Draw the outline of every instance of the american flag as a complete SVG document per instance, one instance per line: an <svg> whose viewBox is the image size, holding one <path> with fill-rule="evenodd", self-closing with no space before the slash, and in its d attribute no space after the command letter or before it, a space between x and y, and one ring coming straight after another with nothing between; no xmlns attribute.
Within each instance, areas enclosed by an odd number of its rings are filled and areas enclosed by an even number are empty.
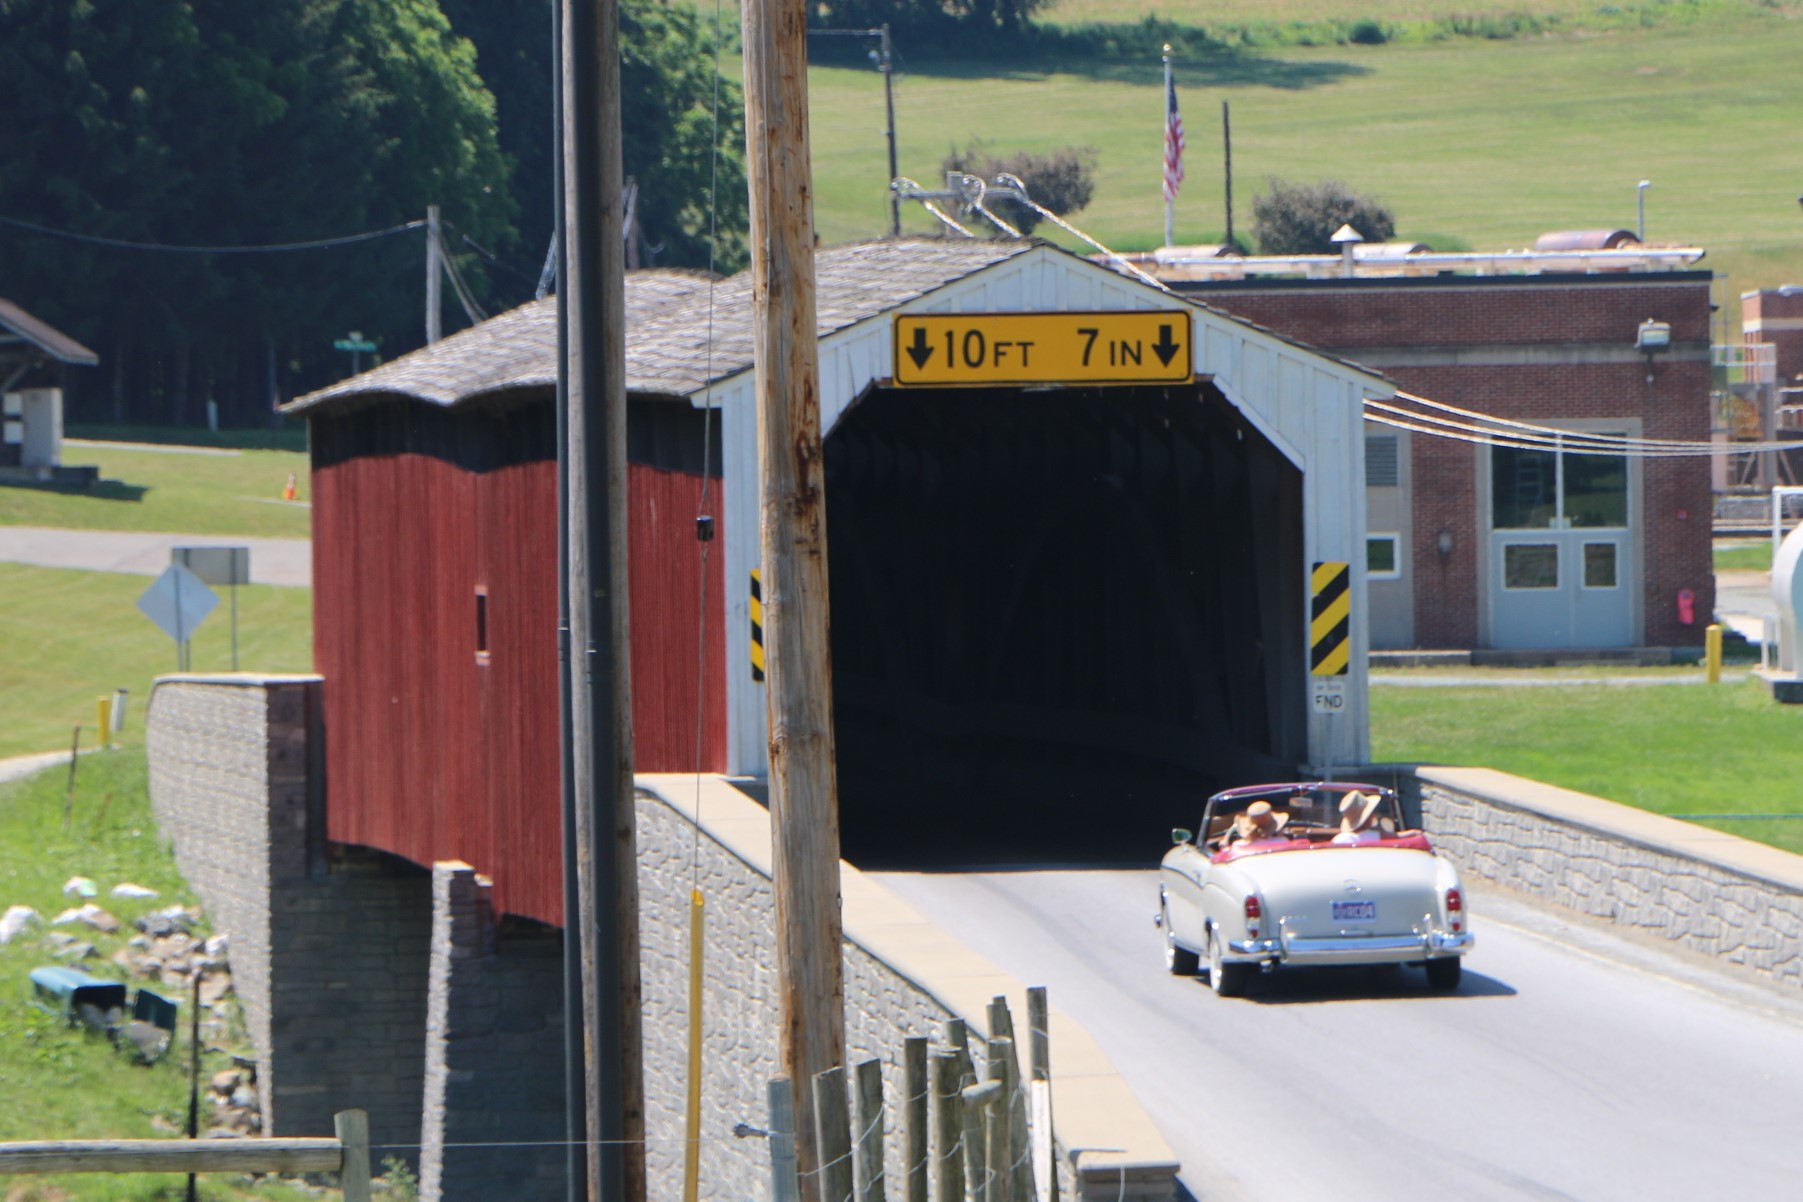
<svg viewBox="0 0 1803 1202"><path fill-rule="evenodd" d="M1182 160L1186 144L1174 83L1167 76L1167 113L1165 129L1163 184L1163 196L1167 203L1175 199L1184 176Z"/></svg>

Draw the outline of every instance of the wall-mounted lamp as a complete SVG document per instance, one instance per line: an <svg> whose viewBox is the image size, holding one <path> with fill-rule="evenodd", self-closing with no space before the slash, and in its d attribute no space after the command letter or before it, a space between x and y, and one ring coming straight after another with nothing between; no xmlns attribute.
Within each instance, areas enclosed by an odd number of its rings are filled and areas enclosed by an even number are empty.
<svg viewBox="0 0 1803 1202"><path fill-rule="evenodd" d="M1436 543L1438 553L1443 557L1451 555L1454 545L1454 536L1451 528L1443 528L1438 533Z"/></svg>
<svg viewBox="0 0 1803 1202"><path fill-rule="evenodd" d="M1644 353L1667 349L1671 340L1671 328L1669 323L1648 319L1639 324L1636 337L1636 348Z"/></svg>

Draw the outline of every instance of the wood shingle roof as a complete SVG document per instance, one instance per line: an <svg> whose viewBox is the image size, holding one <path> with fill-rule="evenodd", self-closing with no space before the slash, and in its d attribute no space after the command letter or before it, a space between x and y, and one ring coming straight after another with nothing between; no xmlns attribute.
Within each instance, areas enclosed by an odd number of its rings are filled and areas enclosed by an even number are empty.
<svg viewBox="0 0 1803 1202"><path fill-rule="evenodd" d="M637 395L687 396L753 366L754 318L750 272L719 280L689 271L647 270L628 273L626 280L627 389ZM301 397L284 406L284 412L301 415L327 408L396 399L411 399L448 407L522 391L540 391L555 387L558 366L555 297L521 306L359 375ZM817 328L822 337L925 295L949 283L1034 248L1038 241L955 241L915 237L849 244L820 250L815 259Z"/></svg>

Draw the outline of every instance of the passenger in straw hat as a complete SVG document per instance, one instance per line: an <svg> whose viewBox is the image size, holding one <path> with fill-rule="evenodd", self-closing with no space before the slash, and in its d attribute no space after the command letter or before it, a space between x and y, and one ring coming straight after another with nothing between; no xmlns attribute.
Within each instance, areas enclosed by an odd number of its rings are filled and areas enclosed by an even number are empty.
<svg viewBox="0 0 1803 1202"><path fill-rule="evenodd" d="M1380 794L1373 793L1367 794L1355 790L1347 794L1339 806L1341 816L1340 831L1332 841L1338 844L1356 844L1376 841L1382 837L1382 833L1375 825L1378 808L1381 802Z"/></svg>
<svg viewBox="0 0 1803 1202"><path fill-rule="evenodd" d="M1250 841L1274 838L1281 832L1289 817L1288 812L1274 811L1268 801L1259 800L1254 802L1235 819L1235 836L1238 841Z"/></svg>

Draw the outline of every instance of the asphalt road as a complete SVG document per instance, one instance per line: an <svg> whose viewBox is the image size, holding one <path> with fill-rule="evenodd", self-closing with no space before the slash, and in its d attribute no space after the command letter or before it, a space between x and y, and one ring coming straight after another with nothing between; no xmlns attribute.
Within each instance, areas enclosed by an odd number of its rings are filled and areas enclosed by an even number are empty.
<svg viewBox="0 0 1803 1202"><path fill-rule="evenodd" d="M1507 1199L1656 1202L1727 1198L1750 1202L1797 1197L1803 1175L1803 1000L1731 979L1714 968L1494 894L1471 901L1478 940L1457 993L1429 994L1418 969L1318 971L1259 978L1249 1000L1218 1000L1201 979L1174 979L1163 969L1154 871L878 874L876 878L1027 984L1039 984L1108 1051L1184 1163L1182 1182L1201 1202L1487 1202Z"/></svg>
<svg viewBox="0 0 1803 1202"><path fill-rule="evenodd" d="M250 549L250 575L253 583L295 587L311 586L311 547L310 540L64 529L0 525L0 560L37 566L158 576L169 567L171 549L180 546L242 546Z"/></svg>

